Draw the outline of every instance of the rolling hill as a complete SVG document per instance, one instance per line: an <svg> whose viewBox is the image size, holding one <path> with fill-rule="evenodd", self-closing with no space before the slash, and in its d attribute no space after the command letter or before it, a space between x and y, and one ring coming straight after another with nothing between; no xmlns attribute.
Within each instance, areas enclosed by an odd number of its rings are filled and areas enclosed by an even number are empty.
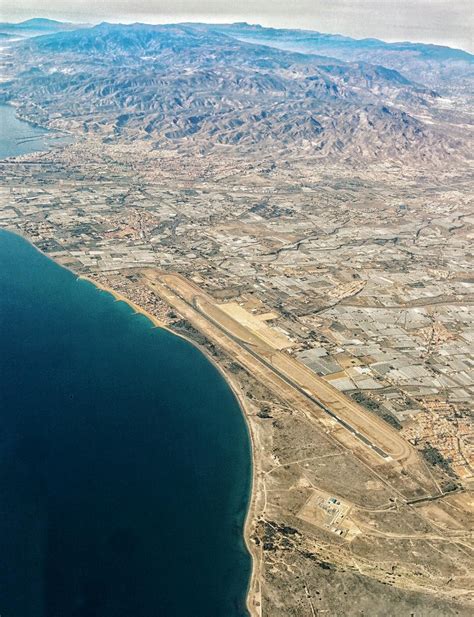
<svg viewBox="0 0 474 617"><path fill-rule="evenodd" d="M382 156L394 159L408 157L442 160L464 150L460 135L451 136L440 122L424 121L440 95L434 90L412 80L395 69L361 60L348 62L338 58L284 50L240 40L232 28L185 24L156 26L140 24L120 25L103 23L98 26L31 38L11 48L13 66L22 68L12 70L11 79L1 85L0 94L3 100L15 101L25 115L47 124L53 118L60 119L63 127L100 134L109 140L147 140L155 147L184 147L204 152L223 145L256 152L257 147L295 154L308 151L322 157L373 159Z"/></svg>

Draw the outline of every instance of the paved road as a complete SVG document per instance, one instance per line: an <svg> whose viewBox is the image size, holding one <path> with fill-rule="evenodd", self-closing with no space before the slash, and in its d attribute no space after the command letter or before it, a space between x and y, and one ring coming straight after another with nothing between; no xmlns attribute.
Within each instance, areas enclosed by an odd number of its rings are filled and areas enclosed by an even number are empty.
<svg viewBox="0 0 474 617"><path fill-rule="evenodd" d="M168 302L177 305L172 301L173 297L186 306L190 310L211 325L236 345L256 362L269 371L287 386L294 390L301 396L324 412L352 435L386 462L393 460L391 456L351 424L342 418L323 402L276 367L253 348L252 344L243 340L231 332L199 306L199 302L209 302L206 298L195 292L190 300L186 298L173 287L169 286L161 277L147 277L157 289L161 291L160 295L165 295ZM198 287L193 290L199 292ZM175 306L179 312L179 306Z"/></svg>
<svg viewBox="0 0 474 617"><path fill-rule="evenodd" d="M316 405L366 445L374 450L380 456L388 461L392 460L391 456L385 452L356 429L332 411L321 401L316 397L308 392L293 380L283 373L270 362L266 360L259 354L252 349L250 345L231 333L215 320L204 312L198 305L198 299L197 296L192 304L181 298L185 302L224 333L235 342L240 345L258 361L272 371L282 380Z"/></svg>

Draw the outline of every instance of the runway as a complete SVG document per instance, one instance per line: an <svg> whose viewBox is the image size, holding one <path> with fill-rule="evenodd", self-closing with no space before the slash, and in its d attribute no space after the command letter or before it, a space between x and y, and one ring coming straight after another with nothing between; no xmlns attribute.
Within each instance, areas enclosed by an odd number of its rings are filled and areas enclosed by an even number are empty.
<svg viewBox="0 0 474 617"><path fill-rule="evenodd" d="M409 445L390 427L381 420L341 393L287 353L273 349L223 311L219 307L209 296L193 283L178 275L147 271L142 271L151 287L167 302L171 305L212 341L220 346L258 378L274 390L276 394L298 407L305 401L306 405L319 420L324 422L324 418L333 420L338 426L385 463L407 460L413 454Z"/></svg>

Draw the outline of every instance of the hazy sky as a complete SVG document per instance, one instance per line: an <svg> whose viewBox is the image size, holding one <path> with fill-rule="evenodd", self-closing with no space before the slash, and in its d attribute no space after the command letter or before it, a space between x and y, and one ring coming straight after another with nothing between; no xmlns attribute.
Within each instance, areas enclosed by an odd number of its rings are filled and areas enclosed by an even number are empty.
<svg viewBox="0 0 474 617"><path fill-rule="evenodd" d="M74 21L98 22L103 20L128 22L139 21L154 23L185 21L245 21L267 25L305 28L334 33L340 33L356 37L376 37L388 40L407 40L445 44L473 51L474 0L199 0L46 0L0 0L0 19L16 21L36 16L49 17Z"/></svg>

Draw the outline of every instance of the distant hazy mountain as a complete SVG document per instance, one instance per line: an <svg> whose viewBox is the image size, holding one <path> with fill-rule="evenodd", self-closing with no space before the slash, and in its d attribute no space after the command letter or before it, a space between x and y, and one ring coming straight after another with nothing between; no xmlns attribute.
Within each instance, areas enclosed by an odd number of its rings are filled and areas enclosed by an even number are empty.
<svg viewBox="0 0 474 617"><path fill-rule="evenodd" d="M389 43L376 39L355 39L339 35L326 34L313 31L301 30L266 28L259 25L250 25L245 22L225 25L212 25L202 24L204 29L224 33L244 41L268 45L281 49L328 56L351 62L362 61L383 65L397 70L409 78L440 90L444 88L451 89L472 90L474 79L474 56L465 51L444 46L407 42Z"/></svg>
<svg viewBox="0 0 474 617"><path fill-rule="evenodd" d="M35 36L63 31L74 30L83 27L83 25L58 21L44 18L34 18L18 23L0 22L0 30L4 33L11 35L26 37Z"/></svg>
<svg viewBox="0 0 474 617"><path fill-rule="evenodd" d="M430 157L440 161L455 150L462 152L462 143L447 134L442 123L423 122L438 97L435 91L411 80L394 69L364 61L350 62L319 55L296 53L239 40L234 30L245 26L219 27L186 24L157 26L138 24L127 26L104 23L92 28L60 32L27 40L13 47L14 65L23 69L0 87L1 98L15 100L23 111L46 123L53 117L65 126L98 133L109 139L145 139L161 147L185 147L188 152L195 148L202 152L225 143L256 154L259 148L289 150L288 156L310 151L321 156L365 158Z"/></svg>
<svg viewBox="0 0 474 617"><path fill-rule="evenodd" d="M388 43L375 38L357 39L336 34L326 34L309 30L279 29L263 27L259 25L252 25L242 22L240 23L216 25L212 24L200 24L204 29L222 32L237 38L251 38L261 41L286 44L291 42L299 45L307 51L319 49L332 50L345 50L346 55L352 55L364 53L397 52L406 52L415 53L421 57L440 60L449 59L461 59L473 62L474 56L465 51L440 45L406 42Z"/></svg>
<svg viewBox="0 0 474 617"><path fill-rule="evenodd" d="M62 30L69 27L71 24L66 23L54 20L42 18L34 18L18 23L12 23L6 22L0 23L0 27L8 26L10 29L23 30L27 29L40 30Z"/></svg>
<svg viewBox="0 0 474 617"><path fill-rule="evenodd" d="M63 53L67 52L93 54L100 53L124 55L132 55L141 52L155 53L167 49L176 52L193 47L202 46L208 41L220 42L224 41L231 42L230 38L215 32L208 32L185 25L171 25L155 26L143 24L123 25L104 22L94 27L70 32L65 32L31 41L29 45L30 49L45 52Z"/></svg>

